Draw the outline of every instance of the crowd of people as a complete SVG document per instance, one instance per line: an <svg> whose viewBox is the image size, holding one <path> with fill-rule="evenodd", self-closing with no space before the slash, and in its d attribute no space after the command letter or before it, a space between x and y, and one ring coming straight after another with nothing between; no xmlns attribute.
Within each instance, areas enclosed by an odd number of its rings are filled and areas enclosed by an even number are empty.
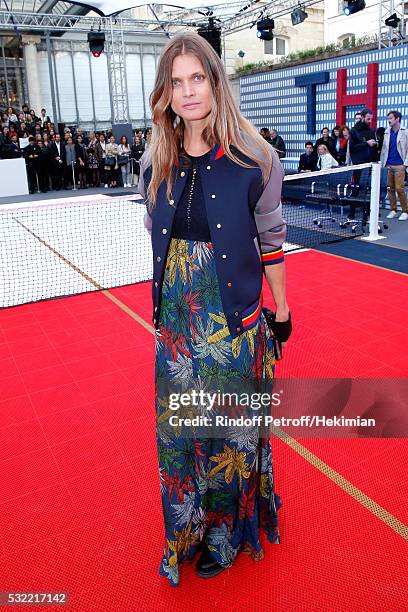
<svg viewBox="0 0 408 612"><path fill-rule="evenodd" d="M373 112L367 107L355 113L353 128L337 125L331 130L327 127L322 128L320 137L314 143L310 141L305 143L305 152L300 155L298 166L298 173L304 173L313 172L337 167L376 162L381 162L382 167L387 169L387 178L388 194L391 210L386 218L393 218L397 216L397 197L402 210L398 220L408 221L408 206L405 188L406 174L408 166L408 130L401 125L402 114L396 110L390 110L387 116L388 127L372 128ZM261 128L260 133L277 151L280 158L285 157L286 153L285 143L275 130Z"/></svg>
<svg viewBox="0 0 408 612"><path fill-rule="evenodd" d="M47 114L46 108L42 109L39 115L25 104L19 113L11 107L0 113L1 120L0 141L0 159L25 158L30 193L76 188L85 189L89 187L130 187L138 183L139 171L139 160L150 143L151 128L134 130L133 142L129 142L124 134L118 143L111 131L89 131L86 135L81 127L75 128L65 127L63 133L59 133ZM20 146L23 138L25 146Z"/></svg>
<svg viewBox="0 0 408 612"><path fill-rule="evenodd" d="M151 128L135 129L132 143L124 134L117 143L112 131L90 131L86 135L81 127L75 128L65 127L63 133L59 133L44 107L39 115L25 103L20 112L11 107L4 111L0 111L0 159L25 158L30 193L77 188L100 187L111 188L137 185L140 171L139 160L149 145L152 132ZM397 197L400 202L402 212L398 219L408 221L408 207L405 189L406 169L408 165L408 130L401 126L401 112L392 110L388 114L388 128L379 127L375 130L371 127L373 112L367 108L355 113L353 128L337 125L331 130L325 126L315 143L309 141L305 143L305 152L300 155L298 173L312 172L342 166L379 161L387 168L389 198L391 207L389 218L397 216ZM264 127L259 131L263 138L272 145L281 159L287 156L285 142L275 129ZM20 146L21 139L25 139L26 146Z"/></svg>

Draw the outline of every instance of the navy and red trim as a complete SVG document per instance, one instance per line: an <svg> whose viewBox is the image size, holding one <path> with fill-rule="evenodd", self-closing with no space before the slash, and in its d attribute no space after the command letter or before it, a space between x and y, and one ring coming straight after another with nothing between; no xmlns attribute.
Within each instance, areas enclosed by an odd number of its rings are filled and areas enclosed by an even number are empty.
<svg viewBox="0 0 408 612"><path fill-rule="evenodd" d="M261 294L260 299L256 303L252 305L248 308L242 313L242 327L245 332L256 325L259 319L261 312L263 300Z"/></svg>
<svg viewBox="0 0 408 612"><path fill-rule="evenodd" d="M220 159L223 155L224 157L225 153L223 149L220 145L216 144L215 144L213 148L209 153L209 157L210 161L214 161ZM175 164L178 169L180 165L179 160L177 159Z"/></svg>
<svg viewBox="0 0 408 612"><path fill-rule="evenodd" d="M225 153L223 149L220 145L216 144L215 145L210 153L210 160L213 161L217 160L225 154Z"/></svg>
<svg viewBox="0 0 408 612"><path fill-rule="evenodd" d="M280 249L264 253L261 254L262 263L265 265L272 265L276 264L281 263L284 261L284 252L282 248L278 248Z"/></svg>

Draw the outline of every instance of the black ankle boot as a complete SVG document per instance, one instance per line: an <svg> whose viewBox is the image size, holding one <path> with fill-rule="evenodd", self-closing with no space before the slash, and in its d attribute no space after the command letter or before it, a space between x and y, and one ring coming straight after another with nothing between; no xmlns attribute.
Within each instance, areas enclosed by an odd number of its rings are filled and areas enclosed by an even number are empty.
<svg viewBox="0 0 408 612"><path fill-rule="evenodd" d="M203 578L208 578L213 577L217 575L222 572L225 568L218 563L212 556L206 545L205 545L198 560L196 564L196 571L197 575Z"/></svg>

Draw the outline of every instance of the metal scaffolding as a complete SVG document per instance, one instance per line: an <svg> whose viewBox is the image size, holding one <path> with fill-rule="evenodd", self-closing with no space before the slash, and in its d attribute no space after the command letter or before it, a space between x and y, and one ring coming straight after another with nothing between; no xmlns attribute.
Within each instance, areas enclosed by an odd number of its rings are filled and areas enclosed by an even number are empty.
<svg viewBox="0 0 408 612"><path fill-rule="evenodd" d="M125 50L123 29L119 30L114 27L113 19L110 17L110 30L107 39L107 48L108 70L112 102L113 118L113 123L129 122L129 114L128 93L125 60Z"/></svg>
<svg viewBox="0 0 408 612"><path fill-rule="evenodd" d="M378 32L378 43L379 49L387 47L402 45L406 42L406 20L408 17L408 1L400 0L379 0L379 7ZM396 27L386 25L384 21L395 14L399 21Z"/></svg>
<svg viewBox="0 0 408 612"><path fill-rule="evenodd" d="M124 36L128 33L143 35L168 36L182 29L195 29L208 24L209 17L213 18L216 25L221 28L222 36L254 26L257 20L264 16L276 18L287 14L300 5L298 0L238 0L206 8L203 0L204 8L192 9L178 9L173 6L163 7L159 19L151 6L152 19L145 19L125 17L103 17L95 15L67 14L58 9L58 2L51 0L42 4L55 11L47 14L14 10L0 10L0 30L12 33L34 33L46 35L61 35L68 31L85 33L95 29L105 31L109 77L114 123L129 122L128 90L126 81L125 50ZM305 8L321 3L321 0L301 0L301 6ZM66 2L60 3L65 11L70 10Z"/></svg>

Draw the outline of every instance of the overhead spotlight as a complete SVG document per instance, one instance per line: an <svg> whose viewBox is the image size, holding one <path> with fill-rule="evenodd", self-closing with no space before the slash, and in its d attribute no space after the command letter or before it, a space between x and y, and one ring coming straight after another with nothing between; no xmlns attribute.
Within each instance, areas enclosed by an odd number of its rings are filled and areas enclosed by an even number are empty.
<svg viewBox="0 0 408 612"><path fill-rule="evenodd" d="M299 24L303 22L308 16L308 15L300 6L292 11L291 16L292 25L294 26Z"/></svg>
<svg viewBox="0 0 408 612"><path fill-rule="evenodd" d="M105 36L104 32L98 31L99 32L90 31L88 34L88 42L90 51L95 58L99 58L104 50Z"/></svg>
<svg viewBox="0 0 408 612"><path fill-rule="evenodd" d="M366 8L366 5L365 0L345 0L344 4L344 8L343 11L346 16L348 16L355 13L360 11Z"/></svg>
<svg viewBox="0 0 408 612"><path fill-rule="evenodd" d="M214 24L214 18L210 17L209 20L208 26L200 27L197 31L198 34L209 42L220 58L222 53L221 44L221 29Z"/></svg>
<svg viewBox="0 0 408 612"><path fill-rule="evenodd" d="M399 24L401 20L402 19L398 18L396 13L393 13L391 16L386 19L385 20L385 24L386 26L394 28L398 28Z"/></svg>
<svg viewBox="0 0 408 612"><path fill-rule="evenodd" d="M270 18L266 18L257 22L257 37L263 40L267 40L269 41L273 39L274 20Z"/></svg>

